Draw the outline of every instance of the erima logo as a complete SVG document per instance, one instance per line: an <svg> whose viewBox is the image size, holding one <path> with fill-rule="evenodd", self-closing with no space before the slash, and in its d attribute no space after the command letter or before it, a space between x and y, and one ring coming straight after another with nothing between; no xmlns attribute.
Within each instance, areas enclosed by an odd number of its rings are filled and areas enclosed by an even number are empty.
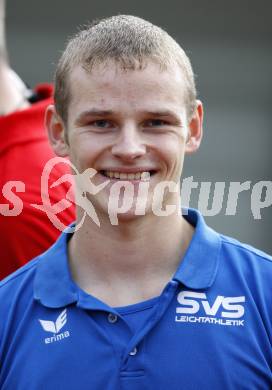
<svg viewBox="0 0 272 390"><path fill-rule="evenodd" d="M245 301L245 296L231 297L225 297L220 295L216 297L213 303L209 302L205 293L189 291L183 291L178 294L177 299L181 306L177 307L175 320L176 322L205 323L232 326L244 326L244 319L240 319L243 317L245 310L243 304ZM196 315L202 311L205 316Z"/></svg>
<svg viewBox="0 0 272 390"><path fill-rule="evenodd" d="M55 334L51 337L45 338L44 340L46 344L54 342L59 341L70 336L69 330L62 333L58 332L63 328L67 321L67 311L65 308L60 314L57 318L55 322L54 321L42 320L38 319L44 331L49 332Z"/></svg>

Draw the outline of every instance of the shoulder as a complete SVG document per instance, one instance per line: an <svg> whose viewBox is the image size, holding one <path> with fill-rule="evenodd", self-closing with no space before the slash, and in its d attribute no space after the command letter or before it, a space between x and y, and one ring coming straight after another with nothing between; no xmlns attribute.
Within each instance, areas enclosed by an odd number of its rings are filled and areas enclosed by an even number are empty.
<svg viewBox="0 0 272 390"><path fill-rule="evenodd" d="M5 318L9 316L9 313L18 312L24 311L27 305L33 302L34 292L34 285L36 274L37 269L44 256L46 252L30 261L2 280L0 282L0 318ZM0 325L0 335L1 333L1 323Z"/></svg>
<svg viewBox="0 0 272 390"><path fill-rule="evenodd" d="M0 319L1 317L0 326L0 341L5 329L9 328L14 321L15 318L19 318L23 316L27 308L33 301L33 295L34 289L33 289L37 266L39 264L41 256L39 256L17 270L1 281L0 282Z"/></svg>
<svg viewBox="0 0 272 390"><path fill-rule="evenodd" d="M33 286L37 265L40 258L36 258L7 277L0 282L0 319L1 317L0 326L0 359L8 344L12 342L12 337L18 330L22 321L25 317L29 307L33 302Z"/></svg>
<svg viewBox="0 0 272 390"><path fill-rule="evenodd" d="M272 271L272 257L264 252L246 244L240 242L232 238L221 235L219 235L221 242L221 246L219 264L219 271L224 278L224 280L231 284L242 285L251 292L252 296L257 299L257 296L262 297L268 304L271 299L268 299L268 293L271 289Z"/></svg>
<svg viewBox="0 0 272 390"><path fill-rule="evenodd" d="M16 292L19 290L23 290L25 291L32 288L32 282L34 278L37 265L40 259L40 255L39 257L35 258L2 280L0 282L0 312L3 302L3 298L9 298L11 299L16 296Z"/></svg>
<svg viewBox="0 0 272 390"><path fill-rule="evenodd" d="M245 259L253 261L260 265L265 264L272 269L272 256L250 245L241 242L233 238L220 234L219 235L222 245L222 250L240 259Z"/></svg>

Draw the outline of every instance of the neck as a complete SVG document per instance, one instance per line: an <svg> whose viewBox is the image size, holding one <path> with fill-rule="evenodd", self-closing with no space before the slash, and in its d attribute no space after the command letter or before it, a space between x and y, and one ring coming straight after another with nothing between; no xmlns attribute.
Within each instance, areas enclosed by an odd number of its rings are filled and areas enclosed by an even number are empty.
<svg viewBox="0 0 272 390"><path fill-rule="evenodd" d="M104 222L102 227L97 227L91 220L86 220L80 229L76 231L69 244L69 254L71 273L76 283L84 290L105 299L97 291L108 285L114 292L115 296L118 295L116 289L125 290L127 285L131 291L135 285L135 291L129 302L143 300L159 294L164 286L169 281L176 270L190 242L193 232L192 226L180 216L174 215L167 217L140 217L131 221L121 221L118 226L113 226Z"/></svg>

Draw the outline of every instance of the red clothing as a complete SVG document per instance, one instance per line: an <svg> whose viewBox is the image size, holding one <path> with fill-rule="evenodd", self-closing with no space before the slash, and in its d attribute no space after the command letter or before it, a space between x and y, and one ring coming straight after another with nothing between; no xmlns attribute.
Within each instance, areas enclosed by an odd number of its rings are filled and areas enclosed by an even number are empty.
<svg viewBox="0 0 272 390"><path fill-rule="evenodd" d="M31 204L42 204L41 195L41 175L46 162L55 156L49 144L44 124L44 115L46 107L52 102L52 86L45 84L37 87L37 93L44 99L34 104L30 108L0 117L0 246L1 250L0 257L0 279L11 273L31 259L47 249L57 238L61 232L53 225L45 212L34 208ZM18 216L3 216L3 205L9 205L9 209L13 209L16 203L9 197L2 194L5 183L15 180L25 183L25 191L21 193L19 188L13 188L12 192L21 199L22 211ZM70 186L68 183L64 183L50 190L50 199L52 204L64 198ZM49 185L65 174L71 173L68 165L63 163L55 166L50 175ZM69 208L57 214L61 222L67 225L75 218L73 203Z"/></svg>

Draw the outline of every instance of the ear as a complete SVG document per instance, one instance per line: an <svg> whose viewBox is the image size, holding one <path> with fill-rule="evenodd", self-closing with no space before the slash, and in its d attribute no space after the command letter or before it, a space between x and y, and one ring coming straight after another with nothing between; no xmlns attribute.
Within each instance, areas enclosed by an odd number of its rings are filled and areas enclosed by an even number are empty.
<svg viewBox="0 0 272 390"><path fill-rule="evenodd" d="M64 157L69 156L69 146L66 141L65 128L63 121L57 113L54 105L49 105L46 111L45 116L45 125L47 129L50 142L53 149L57 156Z"/></svg>
<svg viewBox="0 0 272 390"><path fill-rule="evenodd" d="M198 150L199 147L202 139L203 133L203 106L201 101L197 99L196 104L196 108L193 116L189 123L188 127L189 131L185 147L185 152L189 154L194 152Z"/></svg>

